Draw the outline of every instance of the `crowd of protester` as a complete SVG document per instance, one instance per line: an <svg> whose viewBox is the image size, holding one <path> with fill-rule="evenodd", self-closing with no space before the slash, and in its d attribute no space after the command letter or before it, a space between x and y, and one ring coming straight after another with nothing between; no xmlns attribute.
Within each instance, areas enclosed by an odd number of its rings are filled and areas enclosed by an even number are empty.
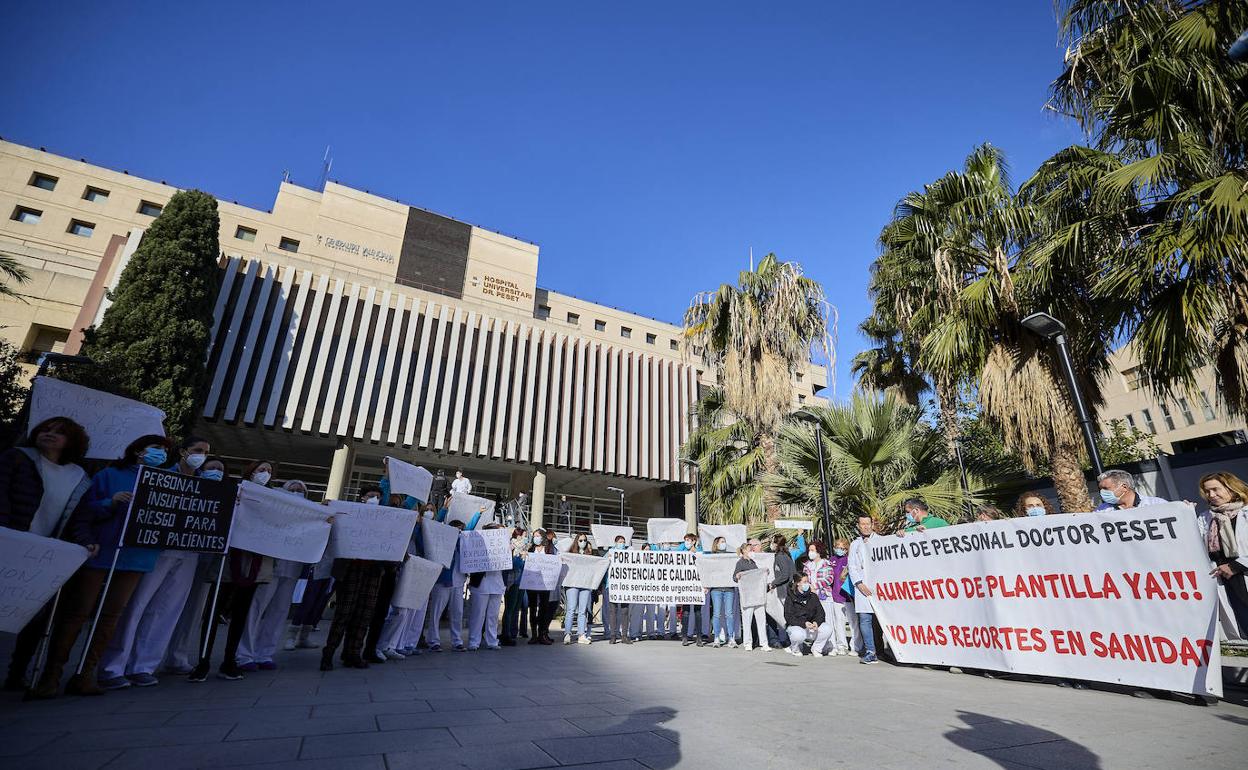
<svg viewBox="0 0 1248 770"><path fill-rule="evenodd" d="M775 534L767 544L772 557L759 560L765 544L755 537L737 547L733 579L761 567L772 571L765 583L781 607L743 606L736 588L710 588L700 605L627 604L612 600L609 579L596 589L521 590L521 576L530 553L559 553L554 529L511 529L511 569L463 574L458 553L440 575L422 609L392 607L400 563L327 558L316 564L288 562L237 549L218 555L117 546L141 465L217 480L229 478L274 486L278 463L262 459L232 470L200 436L176 442L157 434L132 441L121 457L90 477L83 467L89 440L81 425L61 416L36 424L22 444L0 454L0 526L84 545L90 557L50 603L18 634L4 687L35 699L159 685L160 676L180 676L203 683L216 666L216 677L230 681L277 668L277 649L321 648L320 669L361 668L443 650L443 618L447 620L451 651L497 650L519 644L554 645L550 628L563 608L562 644L592 644L595 617L601 626L601 639L612 644L666 639L692 646L767 651L782 649L795 656L856 656L863 665L877 662L879 636L864 575L877 522L867 514L856 518L857 538L831 541ZM1248 485L1233 474L1218 471L1199 479L1205 505L1198 522L1238 627L1248 628L1248 528L1240 514L1248 500ZM391 493L387 478L359 495L363 503L409 508L443 523L448 519L445 491L470 492L470 482L458 473L453 481L431 494L441 505ZM1124 509L1164 502L1138 493L1130 473L1111 469L1099 477L1100 510ZM903 534L949 525L918 498L905 501ZM1022 493L1012 512L1015 517L1051 516L1055 508L1044 494ZM621 537L597 547L586 534L574 534L568 552L593 555L634 546ZM643 543L641 549L702 551L699 537L689 533L681 543ZM81 663L65 683L72 650L84 634L90 634ZM29 679L39 642L47 633L46 659L35 681ZM279 486L285 493L306 498L308 485L290 478ZM322 642L313 638L332 599L335 607ZM975 517L982 522L1006 517L999 509L985 505ZM409 554L424 555L420 525L407 545ZM712 553L732 553L725 538L711 542ZM477 518L451 525L473 530ZM218 648L218 630L225 625L225 639Z"/></svg>

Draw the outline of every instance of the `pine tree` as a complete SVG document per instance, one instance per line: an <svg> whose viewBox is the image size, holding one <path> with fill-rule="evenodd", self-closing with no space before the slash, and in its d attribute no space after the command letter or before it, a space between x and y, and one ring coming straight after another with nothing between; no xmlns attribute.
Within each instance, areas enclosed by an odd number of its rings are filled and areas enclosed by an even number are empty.
<svg viewBox="0 0 1248 770"><path fill-rule="evenodd" d="M166 427L171 435L185 435L194 423L203 402L209 382L206 364L215 304L220 285L217 200L205 193L193 190L176 193L148 229L112 293L113 304L107 309L99 326L86 329L82 353L95 361L94 371L74 378L80 382L152 404L166 412Z"/></svg>

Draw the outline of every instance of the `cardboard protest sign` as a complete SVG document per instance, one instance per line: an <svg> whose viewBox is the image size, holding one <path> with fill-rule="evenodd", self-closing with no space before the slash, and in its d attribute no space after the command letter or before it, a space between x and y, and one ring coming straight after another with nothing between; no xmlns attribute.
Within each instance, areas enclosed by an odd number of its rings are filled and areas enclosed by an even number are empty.
<svg viewBox="0 0 1248 770"><path fill-rule="evenodd" d="M1217 589L1192 506L1179 502L1121 510L977 522L897 536L872 536L865 578L873 594L870 601L899 662L980 668L1220 696L1222 692L1221 650L1216 634Z"/></svg>
<svg viewBox="0 0 1248 770"><path fill-rule="evenodd" d="M432 589L443 568L436 562L408 554L396 580L395 591L390 603L396 608L419 609L426 605Z"/></svg>
<svg viewBox="0 0 1248 770"><path fill-rule="evenodd" d="M494 521L495 502L490 499L457 492L451 492L451 500L445 522L460 521L467 525L475 517L478 512L482 512L473 529L480 529Z"/></svg>
<svg viewBox="0 0 1248 770"><path fill-rule="evenodd" d="M620 526L596 524L591 524L591 532L594 544L600 548L612 548L616 537L623 536L626 543L632 543L634 530L631 526Z"/></svg>
<svg viewBox="0 0 1248 770"><path fill-rule="evenodd" d="M422 467L413 465L393 457L386 457L387 476L389 480L391 493L396 494L408 495L422 502L428 502L433 480L433 474Z"/></svg>
<svg viewBox="0 0 1248 770"><path fill-rule="evenodd" d="M717 525L699 524L699 539L701 547L707 552L713 552L715 539L724 536L727 548L726 553L734 554L737 547L746 542L747 536L746 526L742 524Z"/></svg>
<svg viewBox="0 0 1248 770"><path fill-rule="evenodd" d="M0 632L18 633L30 621L87 559L88 553L86 549L76 544L0 526Z"/></svg>
<svg viewBox="0 0 1248 770"><path fill-rule="evenodd" d="M128 515L123 544L127 546L224 554L227 546L237 491L237 483L232 481L216 481L182 474L141 465Z"/></svg>
<svg viewBox="0 0 1248 770"><path fill-rule="evenodd" d="M703 553L697 554L696 561L702 583L704 588L734 588L736 584L733 580L733 571L738 558L735 554L716 554Z"/></svg>
<svg viewBox="0 0 1248 770"><path fill-rule="evenodd" d="M759 568L741 573L737 585L739 591L741 608L765 606L768 592L766 587L771 575L766 571Z"/></svg>
<svg viewBox="0 0 1248 770"><path fill-rule="evenodd" d="M574 541L572 537L565 537L567 536L559 538L556 542L556 549L563 554L569 551Z"/></svg>
<svg viewBox="0 0 1248 770"><path fill-rule="evenodd" d="M507 529L477 530L461 533L459 538L460 560L459 568L461 572L468 573L509 570L512 566L512 560L510 542L510 533Z"/></svg>
<svg viewBox="0 0 1248 770"><path fill-rule="evenodd" d="M238 502L234 511L229 540L230 547L243 549L277 558L304 563L317 563L325 553L331 530L330 511L325 507L279 489L272 489L244 480L238 486Z"/></svg>
<svg viewBox="0 0 1248 770"><path fill-rule="evenodd" d="M560 558L567 569L563 579L563 585L570 588L597 589L602 583L610 562L605 558L579 554L560 554Z"/></svg>
<svg viewBox="0 0 1248 770"><path fill-rule="evenodd" d="M552 590L558 587L563 568L563 562L560 556L535 552L527 554L521 579L520 588L526 590Z"/></svg>
<svg viewBox="0 0 1248 770"><path fill-rule="evenodd" d="M704 592L695 561L695 552L683 551L628 550L610 550L607 555L610 560L608 571L611 602L651 604L703 604Z"/></svg>
<svg viewBox="0 0 1248 770"><path fill-rule="evenodd" d="M455 527L436 521L430 516L421 517L420 523L423 548L425 557L440 564L445 568L450 568L459 542L460 531Z"/></svg>
<svg viewBox="0 0 1248 770"><path fill-rule="evenodd" d="M647 520L647 530L648 542L653 544L676 543L681 542L688 530L688 524L684 519L668 518L652 518Z"/></svg>
<svg viewBox="0 0 1248 770"><path fill-rule="evenodd" d="M343 558L388 561L403 561L418 516L417 512L387 506L331 501L328 507L334 518L329 548L335 558Z"/></svg>
<svg viewBox="0 0 1248 770"><path fill-rule="evenodd" d="M47 377L35 377L30 397L30 425L36 425L49 417L62 416L69 417L83 426L90 439L87 457L110 460L120 458L128 444L142 436L152 434L165 436L164 411L145 403Z"/></svg>

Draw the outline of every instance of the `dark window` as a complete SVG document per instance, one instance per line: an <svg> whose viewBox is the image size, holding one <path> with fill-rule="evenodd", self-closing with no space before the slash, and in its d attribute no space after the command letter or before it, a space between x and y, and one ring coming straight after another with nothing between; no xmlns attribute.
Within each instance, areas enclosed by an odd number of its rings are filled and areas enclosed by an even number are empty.
<svg viewBox="0 0 1248 770"><path fill-rule="evenodd" d="M87 186L83 195L83 199L92 202L106 202L109 196L109 191L99 188Z"/></svg>
<svg viewBox="0 0 1248 770"><path fill-rule="evenodd" d="M567 322L570 324L579 324L579 314L569 312L567 315Z"/></svg>
<svg viewBox="0 0 1248 770"><path fill-rule="evenodd" d="M675 340L670 340L670 349L676 352L679 348L679 343Z"/></svg>
<svg viewBox="0 0 1248 770"><path fill-rule="evenodd" d="M550 306L544 305L538 305L536 313L536 317L540 319L545 319L549 318L551 310Z"/></svg>
<svg viewBox="0 0 1248 770"><path fill-rule="evenodd" d="M624 338L631 338L631 329L626 327L621 327L621 336Z"/></svg>
<svg viewBox="0 0 1248 770"><path fill-rule="evenodd" d="M76 220L71 220L68 230L69 233L84 237L90 237L93 233L95 225L96 224L74 219Z"/></svg>
<svg viewBox="0 0 1248 770"><path fill-rule="evenodd" d="M148 216L155 217L162 213L163 207L159 204L148 201L141 201L141 202L138 208L138 213Z"/></svg>
<svg viewBox="0 0 1248 770"><path fill-rule="evenodd" d="M297 240L286 237L282 237L279 242L278 247L279 249L294 253L298 253L300 242Z"/></svg>
<svg viewBox="0 0 1248 770"><path fill-rule="evenodd" d="M27 224L39 224L43 212L22 206L16 206L11 217L12 220Z"/></svg>
<svg viewBox="0 0 1248 770"><path fill-rule="evenodd" d="M59 178L35 171L29 182L29 186L34 186L44 190L50 191L54 190Z"/></svg>
<svg viewBox="0 0 1248 770"><path fill-rule="evenodd" d="M601 320L595 320L594 325L594 330L598 332L604 332L606 329L606 322Z"/></svg>
<svg viewBox="0 0 1248 770"><path fill-rule="evenodd" d="M241 240L249 242L254 242L256 239L257 231L240 225L236 227L235 238Z"/></svg>
<svg viewBox="0 0 1248 770"><path fill-rule="evenodd" d="M656 343L657 339L657 334L647 333L645 339L647 344L651 344L652 345Z"/></svg>

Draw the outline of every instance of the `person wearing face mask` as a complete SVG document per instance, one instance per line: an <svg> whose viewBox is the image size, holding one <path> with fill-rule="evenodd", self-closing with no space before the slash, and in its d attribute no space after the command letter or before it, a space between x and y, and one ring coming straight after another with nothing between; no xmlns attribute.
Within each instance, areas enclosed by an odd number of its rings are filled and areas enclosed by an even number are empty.
<svg viewBox="0 0 1248 770"><path fill-rule="evenodd" d="M712 647L717 648L726 645L731 648L736 648L736 623L738 615L736 607L736 591L731 588L711 588L709 594L711 605L711 627L713 640ZM718 554L728 554L727 541L723 536L714 538L712 545L712 552Z"/></svg>
<svg viewBox="0 0 1248 770"><path fill-rule="evenodd" d="M429 601L428 597L420 608L405 608L395 607L385 622L376 648L388 658L393 657L399 659L423 654L418 643L424 628ZM424 557L424 551L422 529L418 519L408 546L407 553L412 556ZM424 505L420 510L421 519L435 513L432 505Z"/></svg>
<svg viewBox="0 0 1248 770"><path fill-rule="evenodd" d="M178 621L191 595L200 558L200 553L181 550L162 550L152 571L144 575L134 593L101 662L100 686L108 690L124 689L132 685L142 687L158 685L159 681L154 673L163 659ZM196 436L188 436L179 444L177 460L166 469L186 476L198 476L208 457L210 445L206 439Z"/></svg>
<svg viewBox="0 0 1248 770"><path fill-rule="evenodd" d="M512 570L505 576L506 588L504 596L503 624L500 642L501 646L515 646L521 631L520 625L524 610L525 592L520 589L519 584L524 565L524 558L527 552L527 538L525 530L521 527L513 527L510 542L512 558Z"/></svg>
<svg viewBox="0 0 1248 770"><path fill-rule="evenodd" d="M903 503L903 510L905 518L905 524L904 529L895 534L901 534L913 532L922 532L926 530L949 526L948 522L941 518L930 513L929 508L925 501L920 498L910 498Z"/></svg>
<svg viewBox="0 0 1248 770"><path fill-rule="evenodd" d="M96 672L99 661L110 641L117 623L143 575L153 570L160 550L141 548L118 548L140 466L164 467L174 444L164 436L149 434L136 439L127 446L121 458L95 475L64 529L63 537L87 548L89 556L82 568L68 581L62 590L49 642L46 664L38 682L26 695L30 700L56 697L66 662L84 625L90 621L111 567L116 566L80 673L71 677L65 688L68 694L99 695L105 691L98 686Z"/></svg>
<svg viewBox="0 0 1248 770"><path fill-rule="evenodd" d="M89 438L81 425L67 417L51 417L34 426L25 442L0 454L0 527L29 532L44 537L59 537L72 512L89 488L90 479L78 463L83 461L89 445ZM27 689L26 673L48 623L52 607L50 602L29 621L16 637L4 689L21 692Z"/></svg>
<svg viewBox="0 0 1248 770"><path fill-rule="evenodd" d="M334 559L333 573L337 586L337 603L333 619L322 650L320 670L329 671L333 669L333 656L342 644L341 663L348 668L367 669L371 662L381 662L370 654L370 661L364 657L366 639L378 597L383 573L383 562L363 559ZM363 490L359 501L367 505L381 505L381 491L379 487L370 487Z"/></svg>
<svg viewBox="0 0 1248 770"><path fill-rule="evenodd" d="M630 637L637 641L649 639L653 640L658 637L659 605L652 603L633 604L630 628ZM650 543L642 543L641 551L655 550Z"/></svg>
<svg viewBox="0 0 1248 770"><path fill-rule="evenodd" d="M505 588L501 570L470 574L469 581L471 593L469 605L469 634L468 651L477 651L481 646L483 636L486 649L498 651L501 647L497 633L499 622L499 608ZM486 524L482 529L501 529L502 525L495 523Z"/></svg>
<svg viewBox="0 0 1248 770"><path fill-rule="evenodd" d="M812 592L810 582L806 575L802 574L795 577L785 605L785 617L786 629L789 641L788 653L800 658L803 654L801 646L810 641L812 651L821 651L826 647L833 634L832 624L827 621L823 607L817 596Z"/></svg>
<svg viewBox="0 0 1248 770"><path fill-rule="evenodd" d="M431 652L441 652L440 624L443 613L448 614L453 650L459 652L466 651L462 636L464 603L464 587L467 577L460 569L458 542L450 567L443 569L432 591L429 603L429 613L426 621L425 640ZM467 524L461 521L451 521L450 525L462 531L474 529L479 521L482 512L478 511ZM436 514L444 520L449 512L444 507Z"/></svg>
<svg viewBox="0 0 1248 770"><path fill-rule="evenodd" d="M247 617L244 633L238 649L239 669L246 672L258 670L276 670L274 656L284 631L296 585L306 564L282 559L275 559L273 565L273 580L258 586ZM300 498L306 498L307 488L305 483L296 479L285 481L281 488L284 492Z"/></svg>
<svg viewBox="0 0 1248 770"><path fill-rule="evenodd" d="M579 636L576 640L579 644L587 645L592 642L588 620L592 590L587 588L565 587L565 618L564 623L565 631L564 644L568 645L574 642L573 631L574 623ZM580 533L570 546L569 553L590 556L594 555L586 535Z"/></svg>
<svg viewBox="0 0 1248 770"><path fill-rule="evenodd" d="M809 545L803 571L811 590L822 606L825 618L833 632L824 645L816 645L811 648L815 656L848 654L849 646L846 635L846 628L849 620L845 605L846 600L841 587L847 575L847 553L848 545L844 539L838 539L834 544L834 555L830 557L822 540L814 539Z"/></svg>
<svg viewBox="0 0 1248 770"><path fill-rule="evenodd" d="M1037 492L1026 492L1018 498L1014 507L1014 517L1029 517L1051 515L1057 512L1047 497Z"/></svg>
<svg viewBox="0 0 1248 770"><path fill-rule="evenodd" d="M529 603L530 645L550 645L554 643L549 634L549 626L555 614L551 607L551 592L547 590L531 590L527 591ZM534 531L532 544L529 550L529 554L537 552L553 555L558 553L550 534L539 529Z"/></svg>
<svg viewBox="0 0 1248 770"><path fill-rule="evenodd" d="M764 605L749 606L742 604L742 623L743 649L748 652L754 649L768 653L772 649L768 643L766 629L766 615ZM750 557L756 552L752 543L744 543L737 550L738 560L734 568L734 581L738 582L742 573L759 568ZM750 633L752 619L757 647L752 643Z"/></svg>
<svg viewBox="0 0 1248 770"><path fill-rule="evenodd" d="M1098 477L1099 494L1101 502L1093 509L1097 511L1118 510L1167 503L1163 498L1139 494L1136 489L1136 481L1130 472L1118 469L1103 471Z"/></svg>
<svg viewBox="0 0 1248 770"><path fill-rule="evenodd" d="M217 677L229 681L239 681L245 675L238 662L238 653L254 598L260 585L271 582L273 578L273 559L244 549L230 548L225 557L225 565L218 563L213 579L220 574L222 583L214 606L211 592L203 608L201 619L201 653L198 663L188 676L188 682L199 683L206 681L211 667L218 627L215 616L228 607L229 616L222 661L218 669ZM265 487L273 476L275 464L267 460L257 460L247 465L242 474L243 479Z"/></svg>
<svg viewBox="0 0 1248 770"><path fill-rule="evenodd" d="M462 470L456 470L455 475L455 479L451 482L450 487L451 491L460 494L471 494L472 489L472 485L470 481L464 474Z"/></svg>
<svg viewBox="0 0 1248 770"><path fill-rule="evenodd" d="M688 646L695 644L700 647L705 645L704 639L706 628L704 610L709 604L709 591L704 589L704 601L702 605L686 605L683 610L684 622L684 640L681 646ZM686 535L683 542L677 550L696 553L702 552L697 535L691 533Z"/></svg>
<svg viewBox="0 0 1248 770"><path fill-rule="evenodd" d="M851 543L848 558L849 578L854 589L854 601L859 631L857 652L862 664L873 664L877 662L874 631L874 610L870 600L872 592L865 582L865 566L870 557L868 540L874 535L874 520L870 515L860 514L857 518L858 537Z"/></svg>
<svg viewBox="0 0 1248 770"><path fill-rule="evenodd" d="M631 605L627 603L610 601L610 588L609 576L606 580L607 595L610 608L608 616L608 629L607 634L610 644L616 644L622 642L626 644L632 644L633 640L629 634ZM626 550L628 546L624 537L622 535L614 537L613 550Z"/></svg>

